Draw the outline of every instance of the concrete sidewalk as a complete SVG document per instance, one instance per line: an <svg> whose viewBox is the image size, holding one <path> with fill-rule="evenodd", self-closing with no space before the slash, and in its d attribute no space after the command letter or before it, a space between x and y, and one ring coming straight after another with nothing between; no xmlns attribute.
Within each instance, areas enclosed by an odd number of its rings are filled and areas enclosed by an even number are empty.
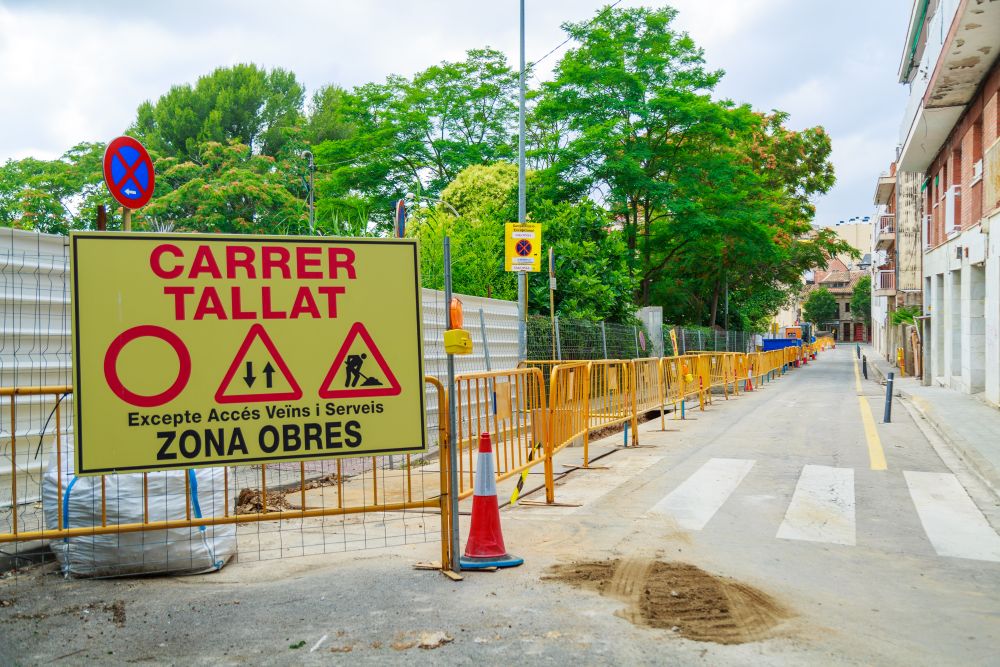
<svg viewBox="0 0 1000 667"><path fill-rule="evenodd" d="M861 354L867 358L869 378L878 381L884 381L889 372L894 372L894 388L896 395L906 398L915 409L968 466L987 484L996 495L1000 496L1000 411L984 403L974 396L940 386L923 386L917 377L899 377L899 369L892 366L869 345L861 344Z"/></svg>

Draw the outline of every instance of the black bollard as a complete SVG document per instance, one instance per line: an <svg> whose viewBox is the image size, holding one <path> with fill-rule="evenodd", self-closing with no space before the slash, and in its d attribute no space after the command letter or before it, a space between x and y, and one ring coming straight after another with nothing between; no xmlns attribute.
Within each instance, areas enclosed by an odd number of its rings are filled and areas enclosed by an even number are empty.
<svg viewBox="0 0 1000 667"><path fill-rule="evenodd" d="M856 350L857 358L860 359L862 355L861 356L860 348L860 344L856 344Z"/></svg>
<svg viewBox="0 0 1000 667"><path fill-rule="evenodd" d="M884 412L884 423L891 423L891 408L894 376L894 372L889 372L886 387L885 409Z"/></svg>
<svg viewBox="0 0 1000 667"><path fill-rule="evenodd" d="M866 380L868 379L867 364L867 362L866 355L862 355L862 371L863 375Z"/></svg>

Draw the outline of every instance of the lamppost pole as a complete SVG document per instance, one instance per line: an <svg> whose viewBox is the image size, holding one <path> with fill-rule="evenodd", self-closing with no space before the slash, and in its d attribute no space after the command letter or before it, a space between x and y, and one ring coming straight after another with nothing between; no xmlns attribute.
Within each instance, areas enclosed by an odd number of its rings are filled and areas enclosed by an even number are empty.
<svg viewBox="0 0 1000 667"><path fill-rule="evenodd" d="M519 85L519 124L518 147L518 222L526 223L526 171L525 148L525 7L524 0L520 0L520 62ZM518 272L518 339L519 359L526 359L527 353L526 326L527 302L527 272Z"/></svg>

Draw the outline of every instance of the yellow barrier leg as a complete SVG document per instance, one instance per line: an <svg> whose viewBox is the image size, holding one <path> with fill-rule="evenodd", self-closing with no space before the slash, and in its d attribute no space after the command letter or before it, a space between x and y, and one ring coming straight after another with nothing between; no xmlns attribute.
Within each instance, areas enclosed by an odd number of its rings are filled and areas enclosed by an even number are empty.
<svg viewBox="0 0 1000 667"><path fill-rule="evenodd" d="M551 438L548 438L545 447L545 456L544 467L546 494L546 503L551 504L555 502L554 495L554 480L552 454L552 445Z"/></svg>

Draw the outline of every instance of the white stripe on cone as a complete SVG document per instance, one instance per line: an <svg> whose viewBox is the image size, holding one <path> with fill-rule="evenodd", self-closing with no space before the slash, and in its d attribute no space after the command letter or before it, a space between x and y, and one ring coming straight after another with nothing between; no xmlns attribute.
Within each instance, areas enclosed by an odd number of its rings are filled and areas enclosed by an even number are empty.
<svg viewBox="0 0 1000 667"><path fill-rule="evenodd" d="M496 496L497 494L493 462L493 456L492 452L480 452L478 455L478 462L474 484L474 495L481 496Z"/></svg>

